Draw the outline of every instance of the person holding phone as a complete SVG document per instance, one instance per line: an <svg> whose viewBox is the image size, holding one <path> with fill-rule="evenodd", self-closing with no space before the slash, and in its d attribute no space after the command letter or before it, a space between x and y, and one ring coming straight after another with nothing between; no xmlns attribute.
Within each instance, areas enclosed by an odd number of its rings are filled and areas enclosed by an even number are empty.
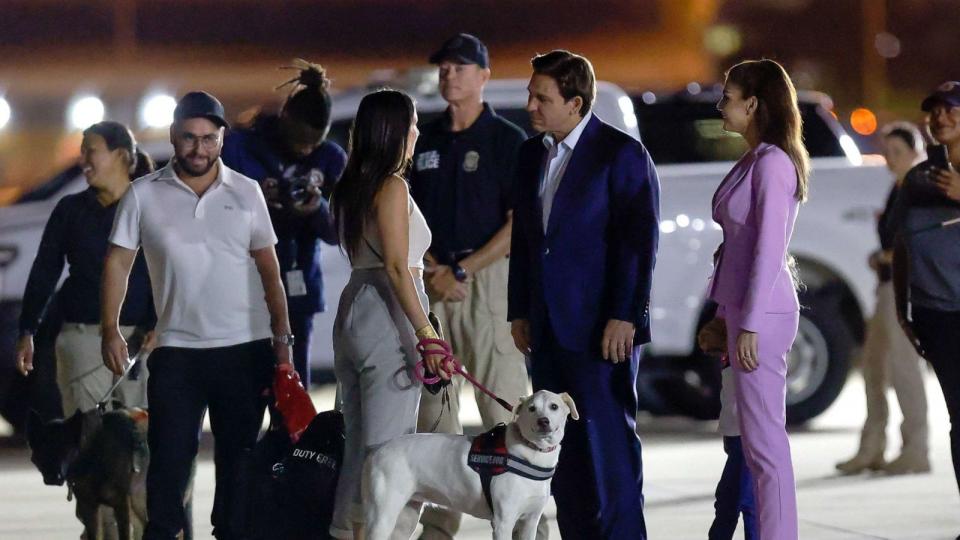
<svg viewBox="0 0 960 540"><path fill-rule="evenodd" d="M960 173L956 172L960 164L960 81L950 81L941 85L922 102L921 109L927 113L927 122L931 136L941 147L932 147L929 153L930 158L911 169L907 175L897 207L893 273L898 320L914 347L933 367L943 392L951 424L950 438L952 459L957 483L960 488L960 405L960 319L960 248Z"/></svg>

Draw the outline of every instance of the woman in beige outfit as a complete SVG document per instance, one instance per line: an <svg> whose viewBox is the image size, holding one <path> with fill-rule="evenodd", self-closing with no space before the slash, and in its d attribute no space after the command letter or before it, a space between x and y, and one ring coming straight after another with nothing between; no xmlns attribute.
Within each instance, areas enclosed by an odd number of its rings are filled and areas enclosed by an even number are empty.
<svg viewBox="0 0 960 540"><path fill-rule="evenodd" d="M897 177L884 211L880 217L878 227L882 248L870 256L869 263L878 275L877 303L875 313L868 326L866 340L863 350L863 366L867 403L867 416L862 430L859 449L851 459L837 464L837 469L843 474L857 474L865 470L884 471L890 474L929 472L927 406L919 357L897 323L891 272L893 231L889 225L892 209L903 179L912 166L925 159L922 136L916 126L905 121L888 125L883 132L883 148L888 168ZM891 462L885 462L886 430L889 415L886 392L889 385L893 385L903 416L901 427L902 447L900 455Z"/></svg>

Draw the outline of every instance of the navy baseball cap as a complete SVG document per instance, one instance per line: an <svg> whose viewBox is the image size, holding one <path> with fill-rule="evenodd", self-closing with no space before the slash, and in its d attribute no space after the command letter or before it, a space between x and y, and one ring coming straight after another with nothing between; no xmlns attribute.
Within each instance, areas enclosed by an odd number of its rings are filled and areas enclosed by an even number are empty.
<svg viewBox="0 0 960 540"><path fill-rule="evenodd" d="M449 39L442 45L440 49L430 56L429 61L432 64L438 64L446 60L450 60L463 64L475 64L482 68L489 68L489 58L487 48L478 38L472 35L464 33L461 33Z"/></svg>
<svg viewBox="0 0 960 540"><path fill-rule="evenodd" d="M180 121L195 118L205 118L221 127L230 128L229 123L226 121L224 108L220 101L212 95L206 92L199 91L196 91L185 94L179 101L174 111L174 121Z"/></svg>
<svg viewBox="0 0 960 540"><path fill-rule="evenodd" d="M949 81L940 85L934 92L924 99L921 105L921 109L925 112L929 112L932 108L938 104L945 104L951 107L956 107L960 106L960 82L956 81Z"/></svg>

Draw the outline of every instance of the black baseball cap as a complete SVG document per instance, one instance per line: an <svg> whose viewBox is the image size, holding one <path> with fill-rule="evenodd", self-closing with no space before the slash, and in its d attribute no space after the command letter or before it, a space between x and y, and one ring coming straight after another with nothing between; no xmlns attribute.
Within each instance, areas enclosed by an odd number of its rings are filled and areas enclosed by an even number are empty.
<svg viewBox="0 0 960 540"><path fill-rule="evenodd" d="M940 85L934 92L924 99L921 105L921 109L925 112L929 112L936 105L942 103L952 107L956 107L960 106L960 82L956 81L947 81Z"/></svg>
<svg viewBox="0 0 960 540"><path fill-rule="evenodd" d="M463 64L475 64L482 68L489 68L489 58L487 48L480 39L470 34L460 33L446 41L441 48L430 56L429 61L432 64L438 64L446 60L451 60Z"/></svg>
<svg viewBox="0 0 960 540"><path fill-rule="evenodd" d="M174 111L174 121L180 121L195 118L206 118L221 127L230 128L229 123L226 121L224 108L220 101L212 95L206 92L200 91L196 91L185 94L179 101Z"/></svg>

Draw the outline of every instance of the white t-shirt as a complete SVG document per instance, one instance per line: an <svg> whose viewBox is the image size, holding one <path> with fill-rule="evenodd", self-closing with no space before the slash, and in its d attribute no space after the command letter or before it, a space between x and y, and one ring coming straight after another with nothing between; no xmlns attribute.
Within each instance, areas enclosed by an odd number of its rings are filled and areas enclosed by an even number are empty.
<svg viewBox="0 0 960 540"><path fill-rule="evenodd" d="M143 248L149 272L157 314L158 345L193 348L223 347L271 337L270 317L260 276L250 251L274 245L277 241L260 187L256 182L228 168L220 160L217 179L201 198L178 178L171 165L135 181L119 203L110 240L113 244L129 249Z"/></svg>

